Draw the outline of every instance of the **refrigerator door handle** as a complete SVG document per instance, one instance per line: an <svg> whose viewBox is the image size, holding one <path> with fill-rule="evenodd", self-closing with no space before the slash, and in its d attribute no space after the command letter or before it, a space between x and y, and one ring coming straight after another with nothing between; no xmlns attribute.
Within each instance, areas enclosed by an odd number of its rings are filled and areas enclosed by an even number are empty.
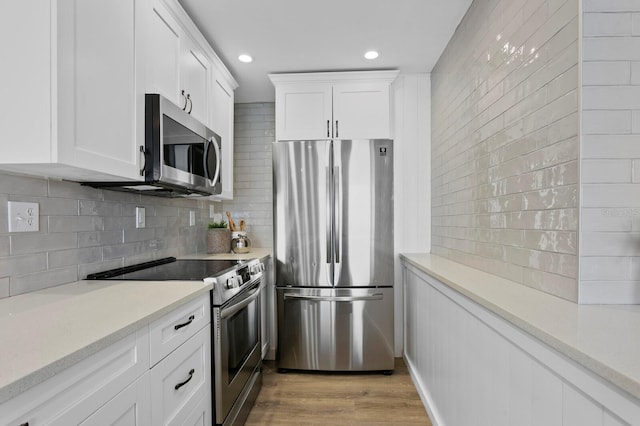
<svg viewBox="0 0 640 426"><path fill-rule="evenodd" d="M335 215L336 217L335 222L334 249L335 263L340 265L342 248L342 206L343 194L341 168L336 166L334 169L334 186L335 184L334 193ZM339 273L335 275L339 277Z"/></svg>
<svg viewBox="0 0 640 426"><path fill-rule="evenodd" d="M366 295L360 296L324 296L304 295L288 293L284 293L284 300L290 299L318 301L339 302L371 301L372 300L383 300L383 293L374 293Z"/></svg>

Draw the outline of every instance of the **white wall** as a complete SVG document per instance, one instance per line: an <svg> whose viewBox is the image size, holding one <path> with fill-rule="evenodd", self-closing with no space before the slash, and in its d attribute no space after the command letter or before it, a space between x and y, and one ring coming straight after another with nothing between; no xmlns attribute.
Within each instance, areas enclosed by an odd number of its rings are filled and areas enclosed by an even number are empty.
<svg viewBox="0 0 640 426"><path fill-rule="evenodd" d="M398 253L430 252L430 236L430 168L430 74L400 74L393 85L393 113L395 122L394 141L394 243L396 255L395 276L395 350L398 357L402 355L403 339L402 275Z"/></svg>
<svg viewBox="0 0 640 426"><path fill-rule="evenodd" d="M580 246L580 303L640 303L640 1L583 0L582 107L581 185Z"/></svg>

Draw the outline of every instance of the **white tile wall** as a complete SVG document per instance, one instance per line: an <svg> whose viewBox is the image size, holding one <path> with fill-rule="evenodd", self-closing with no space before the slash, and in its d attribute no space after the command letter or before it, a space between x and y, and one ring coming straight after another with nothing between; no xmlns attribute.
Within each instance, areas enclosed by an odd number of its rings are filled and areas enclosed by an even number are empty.
<svg viewBox="0 0 640 426"><path fill-rule="evenodd" d="M224 201L222 207L223 211L231 211L237 224L243 217L247 223L247 231L254 247L273 248L272 175L272 143L275 138L275 103L246 103L235 105L234 150L234 201Z"/></svg>
<svg viewBox="0 0 640 426"><path fill-rule="evenodd" d="M582 134L581 180L582 184L580 258L580 303L640 303L640 269L634 267L640 253L640 106L640 0L583 0L583 8Z"/></svg>
<svg viewBox="0 0 640 426"><path fill-rule="evenodd" d="M163 257L195 253L206 252L205 232L211 201L203 199L168 199L102 190L81 186L75 183L6 174L0 174L0 298L7 297L84 279L87 274ZM40 231L33 233L7 233L7 204L8 200L37 202L40 207ZM146 229L135 229L135 206L146 207ZM188 226L188 210L196 210L197 225L193 227Z"/></svg>
<svg viewBox="0 0 640 426"><path fill-rule="evenodd" d="M578 0L475 0L470 8L432 73L432 252L574 301L578 299L577 231L579 134L578 113ZM606 132L612 127L626 129L632 126L631 114L622 118L594 121L594 127ZM631 67L616 69L617 80L631 79ZM595 81L609 71L601 67L590 70ZM592 99L615 98L616 93L593 93ZM634 103L633 94L625 93L626 102ZM606 24L610 31L619 22L614 20ZM632 22L629 16L625 25L630 32Z"/></svg>

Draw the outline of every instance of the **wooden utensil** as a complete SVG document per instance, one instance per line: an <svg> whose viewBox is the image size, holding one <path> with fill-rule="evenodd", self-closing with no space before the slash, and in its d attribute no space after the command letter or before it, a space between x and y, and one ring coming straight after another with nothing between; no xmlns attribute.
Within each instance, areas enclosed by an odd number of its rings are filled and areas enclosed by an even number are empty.
<svg viewBox="0 0 640 426"><path fill-rule="evenodd" d="M228 219L229 225L229 229L233 232L237 231L236 230L235 224L229 211L226 211L226 215Z"/></svg>
<svg viewBox="0 0 640 426"><path fill-rule="evenodd" d="M246 223L244 219L241 219L239 225L240 227L240 231L244 232L246 227Z"/></svg>

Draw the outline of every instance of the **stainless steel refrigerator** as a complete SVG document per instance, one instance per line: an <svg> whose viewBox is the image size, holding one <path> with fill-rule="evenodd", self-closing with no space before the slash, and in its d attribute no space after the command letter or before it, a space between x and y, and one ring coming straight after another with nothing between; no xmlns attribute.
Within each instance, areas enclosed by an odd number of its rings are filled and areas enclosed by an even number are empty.
<svg viewBox="0 0 640 426"><path fill-rule="evenodd" d="M277 141L273 147L275 259L278 333L277 364L279 369L349 371L394 370L393 286L394 272L393 215L393 149L391 140L325 140L321 141Z"/></svg>

